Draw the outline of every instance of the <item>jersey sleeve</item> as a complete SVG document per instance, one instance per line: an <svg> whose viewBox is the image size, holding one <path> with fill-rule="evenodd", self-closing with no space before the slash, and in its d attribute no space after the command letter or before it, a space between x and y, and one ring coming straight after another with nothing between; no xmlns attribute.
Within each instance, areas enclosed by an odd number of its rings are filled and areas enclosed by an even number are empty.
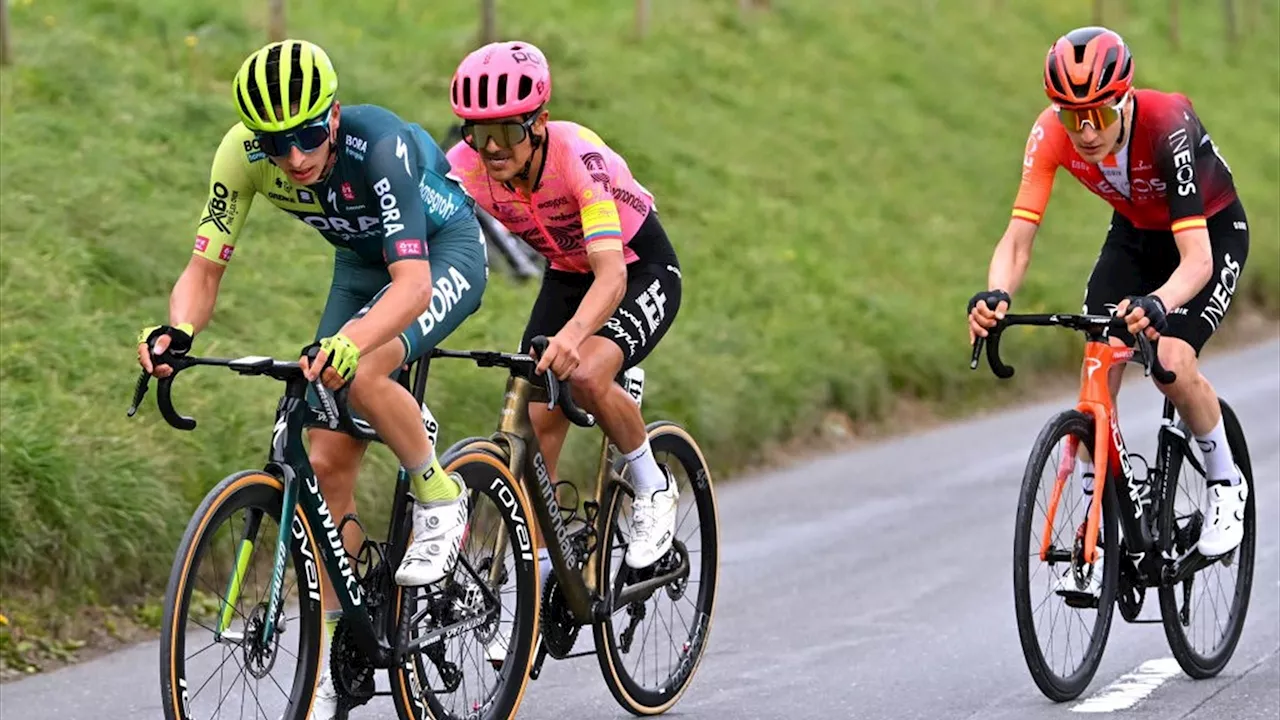
<svg viewBox="0 0 1280 720"><path fill-rule="evenodd" d="M603 148L603 142L592 132L585 128L579 128L579 142L567 143L561 160L568 186L574 194L580 210L584 246L589 253L605 250L622 250L623 238L620 216L613 198L611 174L606 156L595 148Z"/></svg>
<svg viewBox="0 0 1280 720"><path fill-rule="evenodd" d="M1057 123L1050 108L1042 113L1033 126L1026 145L1020 184L1013 207L1012 216L1038 225L1041 221L1051 193L1061 155L1061 142L1065 137L1061 130L1050 123Z"/></svg>
<svg viewBox="0 0 1280 720"><path fill-rule="evenodd" d="M1169 214L1172 232L1207 227L1201 190L1201 179L1197 174L1197 155L1203 139L1204 131L1189 102L1175 101L1152 109L1155 113L1153 140L1157 167L1168 188Z"/></svg>
<svg viewBox="0 0 1280 720"><path fill-rule="evenodd" d="M249 169L245 146L245 131L239 125L226 133L216 152L210 174L209 191L204 210L198 225L193 253L217 264L225 266L231 259L236 240L248 213L256 190Z"/></svg>
<svg viewBox="0 0 1280 720"><path fill-rule="evenodd" d="M383 253L387 265L403 260L422 260L428 257L427 239L428 233L427 215L421 210L425 200L419 197L419 181L421 162L421 154L409 132L401 130L379 139L370 149L366 166L366 177L370 191L377 204L384 232Z"/></svg>

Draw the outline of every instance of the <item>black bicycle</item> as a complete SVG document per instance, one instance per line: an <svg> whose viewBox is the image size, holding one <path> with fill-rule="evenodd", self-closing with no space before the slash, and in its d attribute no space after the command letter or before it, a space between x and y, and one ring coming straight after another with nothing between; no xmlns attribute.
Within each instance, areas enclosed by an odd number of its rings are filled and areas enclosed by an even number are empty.
<svg viewBox="0 0 1280 720"><path fill-rule="evenodd" d="M1250 490L1245 510L1243 542L1235 549L1218 557L1203 557L1196 548L1204 520L1205 471L1191 449L1191 434L1170 401L1165 399L1154 467L1126 449L1108 387L1108 375L1113 365L1138 362L1162 384L1173 383L1176 376L1161 366L1153 344L1142 334L1136 338L1137 349L1109 345L1105 332L1125 329L1123 317L1056 314L1048 315L1005 315L985 340L988 362L995 375L1006 380L1015 372L999 358L1001 332L1012 325L1057 326L1085 333L1087 340L1079 404L1050 418L1039 435L1026 465L1016 520L1014 551L1015 612L1024 656L1036 684L1047 697L1060 702L1077 698L1093 678L1105 648L1115 606L1127 623L1163 623L1168 643L1183 670L1195 679L1216 676L1231 659L1243 628L1251 591L1256 537L1253 476L1245 435L1231 406L1220 400L1229 446ZM1157 588L1161 618L1148 620L1139 618L1148 588ZM1087 453L1097 467L1091 495L1082 491L1083 474L1077 458ZM976 368L984 343L980 337L973 348L970 368ZM1075 650L1070 643L1083 637L1085 647ZM1055 638L1054 630L1064 631L1067 638Z"/></svg>
<svg viewBox="0 0 1280 720"><path fill-rule="evenodd" d="M403 614L410 593L391 579L410 540L409 478L400 468L385 542L365 539L356 555L348 555L342 541L346 522L359 522L352 516L335 520L323 498L302 444L304 427L336 429L365 440L380 440L368 424L352 418L344 404L319 383L308 383L298 363L257 356L234 359L206 358L165 354L153 356L156 364L169 364L175 372L158 383L158 404L162 415L175 429L194 430L196 422L174 410L170 388L180 372L195 366L225 367L242 375L271 377L286 384L279 402L266 467L233 473L215 486L194 513L176 555L165 597L161 642L161 691L167 720L229 716L239 707L240 716L303 719L308 715L320 671L323 624L319 562L333 581L344 614L332 637L330 663L341 716L375 696L374 669L392 669L420 654L437 655L445 638L502 623L478 571L464 559L452 579L417 591L414 602L436 609L437 631L409 642L401 633L408 624ZM425 390L427 362L418 361L399 377L421 403ZM485 496L502 508L497 492L471 489L472 506L483 509ZM132 417L146 392L150 377L141 375L129 413ZM309 406L304 395L313 386L323 403L320 409ZM424 403L423 415L432 436L437 428ZM491 698L497 705L516 703L517 697ZM253 553L265 544L267 553Z"/></svg>
<svg viewBox="0 0 1280 720"><path fill-rule="evenodd" d="M505 718L515 711L528 679L537 679L545 659L596 655L607 686L620 706L637 715L659 714L673 707L688 688L706 650L714 608L718 571L718 522L712 478L702 452L688 432L674 422L652 422L646 430L655 456L679 487L680 499L674 542L668 553L646 569L634 570L623 563L629 540L632 490L618 450L602 434L600 462L591 499L585 501L570 482L552 483L527 412L531 402L560 402L567 417L578 426L592 426L593 418L581 411L549 372L545 389L534 374L536 362L531 355L437 350L432 356L467 359L480 366L506 368L510 373L496 432L489 437L461 439L442 455L447 471L460 473L469 487L495 494L501 500L484 513L473 513L463 552L469 566L483 576L485 592L502 598L501 616L512 620L505 625L487 624L467 635L454 637L445 655L422 654L401 665L393 677L393 692L410 700L401 716L422 719ZM416 644L439 633L439 616L418 600L402 615L410 625L401 635ZM643 395L643 374L634 368L616 379L641 404ZM537 568L539 535L544 537L553 572L541 588ZM590 650L573 653L581 627L591 626L595 646ZM468 691L477 688L502 698L517 697L516 704L486 704Z"/></svg>

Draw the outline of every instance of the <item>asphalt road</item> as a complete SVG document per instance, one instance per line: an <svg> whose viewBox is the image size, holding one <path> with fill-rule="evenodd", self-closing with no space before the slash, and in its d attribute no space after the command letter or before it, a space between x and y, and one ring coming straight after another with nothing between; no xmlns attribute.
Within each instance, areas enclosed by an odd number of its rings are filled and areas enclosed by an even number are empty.
<svg viewBox="0 0 1280 720"><path fill-rule="evenodd" d="M1076 702L1053 704L1033 684L1021 656L1012 606L1010 556L1017 489L1028 451L1045 418L1073 400L1069 397L919 433L729 483L720 489L722 560L719 600L708 653L688 694L669 715L687 718L847 718L1032 720L1079 717L1076 712L1114 707L1118 696L1150 694L1111 716L1130 718L1250 719L1280 717L1280 342L1208 358L1205 372L1239 413L1251 445L1257 488L1258 547L1252 601L1244 634L1232 661L1217 679L1194 681L1175 668L1161 625L1127 625L1117 616L1102 665L1089 689ZM0 687L0 718L18 720L160 718L156 643L150 643L63 670ZM534 720L629 717L613 703L593 657L549 663L525 697L519 717ZM1123 425L1131 451L1152 452L1160 398L1133 368L1122 396ZM354 713L357 718L394 718L390 704L379 699ZM1143 615L1152 618L1159 609L1152 592Z"/></svg>

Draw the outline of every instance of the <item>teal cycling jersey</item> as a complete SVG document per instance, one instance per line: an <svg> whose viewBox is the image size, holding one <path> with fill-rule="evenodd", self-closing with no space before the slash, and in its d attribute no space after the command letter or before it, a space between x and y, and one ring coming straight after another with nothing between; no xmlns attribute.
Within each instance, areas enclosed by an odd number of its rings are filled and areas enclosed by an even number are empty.
<svg viewBox="0 0 1280 720"><path fill-rule="evenodd" d="M388 265L404 259L426 259L432 239L455 223L475 224L474 203L451 172L449 161L431 136L420 126L405 121L387 109L370 105L342 107L335 146L337 161L327 178L313 185L298 186L257 147L256 135L239 122L226 133L215 155L205 208L198 226L193 253L224 266L231 259L238 236L255 194L265 195L270 202L320 232L335 247L350 250L367 263Z"/></svg>

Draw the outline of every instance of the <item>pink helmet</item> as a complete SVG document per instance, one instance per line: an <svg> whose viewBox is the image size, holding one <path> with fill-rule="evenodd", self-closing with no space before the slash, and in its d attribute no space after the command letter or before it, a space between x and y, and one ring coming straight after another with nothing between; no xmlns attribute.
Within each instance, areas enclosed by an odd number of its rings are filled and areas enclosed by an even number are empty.
<svg viewBox="0 0 1280 720"><path fill-rule="evenodd" d="M451 84L451 103L454 113L464 120L488 120L527 114L539 108L549 100L551 92L551 77L549 67L542 52L532 44L516 41L490 43L468 54L457 68Z"/></svg>

